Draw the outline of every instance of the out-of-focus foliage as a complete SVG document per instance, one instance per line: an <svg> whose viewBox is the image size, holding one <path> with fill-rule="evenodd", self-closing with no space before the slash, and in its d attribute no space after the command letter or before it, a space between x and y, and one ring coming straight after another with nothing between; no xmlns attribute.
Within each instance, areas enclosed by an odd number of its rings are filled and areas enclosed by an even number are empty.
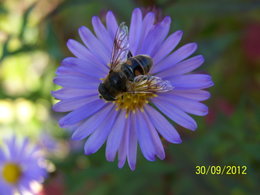
<svg viewBox="0 0 260 195"><path fill-rule="evenodd" d="M242 0L143 0L139 1L135 0L118 1L114 0L19 0L1 0L0 6L0 137L13 133L31 137L44 146L49 157L49 169L52 173L44 185L41 194L54 195L64 194L90 195L109 194L226 194L238 195L259 193L260 169L260 108L259 103L260 95L259 91L260 77L259 73L260 61L260 5L258 1ZM58 88L51 82L62 58L71 55L66 47L66 41L70 38L78 39L77 30L80 26L84 25L91 28L91 19L92 15L98 15L102 18L107 10L113 10L119 20L129 24L131 11L135 7L157 6L163 14L172 16L172 32L180 29L184 31L184 39L181 44L194 41L199 43L199 52L205 56L205 63L201 70L209 72L213 77L215 85L211 90L212 98L206 102L210 110L209 114L206 118L196 117L198 124L198 130L193 132L177 127L183 138L183 143L179 145L169 145L165 142L167 158L163 161L148 162L139 154L136 172L131 172L127 166L121 170L117 168L116 163L110 163L105 160L104 149L91 156L84 156L82 142L69 141L69 132L58 127L57 119L61 116L51 110L51 106L56 100L51 98L50 91ZM195 175L195 169L196 165L244 165L248 167L246 175Z"/></svg>

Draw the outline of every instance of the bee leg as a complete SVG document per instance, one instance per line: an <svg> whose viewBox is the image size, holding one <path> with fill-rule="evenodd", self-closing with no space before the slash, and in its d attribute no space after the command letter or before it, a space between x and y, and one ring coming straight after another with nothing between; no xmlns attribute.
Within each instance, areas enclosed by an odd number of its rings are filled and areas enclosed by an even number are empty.
<svg viewBox="0 0 260 195"><path fill-rule="evenodd" d="M127 55L127 58L130 58L134 56L132 54L130 50Z"/></svg>

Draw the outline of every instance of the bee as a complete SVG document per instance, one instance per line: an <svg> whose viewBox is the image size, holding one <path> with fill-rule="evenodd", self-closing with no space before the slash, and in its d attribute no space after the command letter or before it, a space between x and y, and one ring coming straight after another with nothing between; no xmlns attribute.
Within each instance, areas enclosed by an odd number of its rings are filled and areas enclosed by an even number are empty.
<svg viewBox="0 0 260 195"><path fill-rule="evenodd" d="M126 93L147 93L166 92L172 90L172 87L169 81L165 80L155 76L149 75L149 71L153 65L153 59L147 55L139 55L133 56L129 49L128 34L128 28L125 23L121 23L118 28L115 36L112 50L112 54L109 66L110 66L110 70L107 76L99 86L98 89L101 98L105 99L107 101L115 101L121 94Z"/></svg>

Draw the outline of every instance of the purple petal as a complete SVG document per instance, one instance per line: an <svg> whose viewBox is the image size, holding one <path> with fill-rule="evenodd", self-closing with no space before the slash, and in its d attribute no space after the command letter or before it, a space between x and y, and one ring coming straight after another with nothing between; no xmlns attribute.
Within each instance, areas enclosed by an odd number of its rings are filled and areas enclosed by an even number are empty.
<svg viewBox="0 0 260 195"><path fill-rule="evenodd" d="M141 52L141 53L151 55L149 56L153 56L154 52L159 49L158 48L162 42L165 38L169 31L171 21L170 17L165 17L163 21L160 23L154 26L155 27L151 30L149 32L145 38Z"/></svg>
<svg viewBox="0 0 260 195"><path fill-rule="evenodd" d="M145 109L146 112L149 116L150 117L153 124L157 130L162 136L164 139L171 143L180 144L182 141L179 134L175 128L163 117L160 113L150 106L146 106Z"/></svg>
<svg viewBox="0 0 260 195"><path fill-rule="evenodd" d="M17 158L19 151L18 153L16 142L16 136L12 136L9 140L6 141L7 146L9 150L8 158L11 159L18 160Z"/></svg>
<svg viewBox="0 0 260 195"><path fill-rule="evenodd" d="M89 76L100 78L100 77L104 77L105 73L106 75L108 71L108 67L105 67L101 65L95 64L92 62L88 60L84 60L72 57L66 57L61 63L63 66L72 68L76 70L77 71Z"/></svg>
<svg viewBox="0 0 260 195"><path fill-rule="evenodd" d="M142 54L142 47L144 39L150 30L151 30L154 25L155 15L153 12L149 12L144 18L142 27L142 31L138 47L137 48L136 54Z"/></svg>
<svg viewBox="0 0 260 195"><path fill-rule="evenodd" d="M53 81L54 83L63 87L71 88L84 89L97 89L99 84L98 80L93 78L94 77L85 77L69 76L65 75L67 76L56 76Z"/></svg>
<svg viewBox="0 0 260 195"><path fill-rule="evenodd" d="M5 156L3 151L0 147L0 165L1 163L1 162L5 160Z"/></svg>
<svg viewBox="0 0 260 195"><path fill-rule="evenodd" d="M88 62L92 62L90 63L93 64L103 67L102 66L104 67L104 62L97 56L92 53L91 52L90 50L78 42L74 40L71 39L67 41L67 46L72 53L77 57L80 59L82 59ZM106 64L105 65L106 67Z"/></svg>
<svg viewBox="0 0 260 195"><path fill-rule="evenodd" d="M184 75L178 76L171 78L166 77L165 79L169 80L171 81L174 88L175 89L179 90L190 89L201 89L208 88L214 85L214 83L213 83L210 75L202 74L190 74L188 75Z"/></svg>
<svg viewBox="0 0 260 195"><path fill-rule="evenodd" d="M149 129L151 135L152 141L154 145L156 153L156 155L157 155L159 159L163 160L165 158L165 154L163 146L157 132L151 122L147 116L145 112L143 114L142 112L144 119L145 119Z"/></svg>
<svg viewBox="0 0 260 195"><path fill-rule="evenodd" d="M112 128L112 130L108 137L106 147L106 159L109 161L114 161L115 156L121 142L125 128L126 124L126 120L125 115L126 117L126 112L124 111L118 111L120 112L119 115L116 120Z"/></svg>
<svg viewBox="0 0 260 195"><path fill-rule="evenodd" d="M98 38L108 50L111 53L112 52L113 40L110 36L110 34L109 33L100 20L97 16L93 16L95 17L92 17L92 24L95 32Z"/></svg>
<svg viewBox="0 0 260 195"><path fill-rule="evenodd" d="M108 31L110 34L110 36L112 39L113 40L115 36L116 32L118 28L118 25L115 17L112 11L108 11L106 17L106 24Z"/></svg>
<svg viewBox="0 0 260 195"><path fill-rule="evenodd" d="M197 48L197 44L195 43L190 43L183 46L174 52L159 63L153 68L153 73L155 73L160 72L167 69L188 57L193 54L196 50Z"/></svg>
<svg viewBox="0 0 260 195"><path fill-rule="evenodd" d="M81 59L88 59L87 56L91 55L88 49L84 46L78 42L74 40L70 39L69 39L67 43L67 46L72 53L77 57Z"/></svg>
<svg viewBox="0 0 260 195"><path fill-rule="evenodd" d="M62 100L54 105L53 108L54 111L57 112L68 112L79 108L86 104L91 102L97 99L97 94L90 94L86 96L84 96L76 97L64 100Z"/></svg>
<svg viewBox="0 0 260 195"><path fill-rule="evenodd" d="M1 185L0 190L0 194L7 195L13 195L14 193L14 189L12 188L13 187L0 180L0 187Z"/></svg>
<svg viewBox="0 0 260 195"><path fill-rule="evenodd" d="M168 95L164 95L157 97L158 100L169 103L170 105L172 104L174 105L185 112L196 115L200 116L204 116L208 114L208 107L201 103L184 97L179 97L181 96L170 94L166 94Z"/></svg>
<svg viewBox="0 0 260 195"><path fill-rule="evenodd" d="M111 52L106 48L104 46L92 33L89 29L83 26L79 28L79 34L82 40L87 47L93 51L94 51L93 54L102 61L102 64L107 65L107 64L109 61L111 56Z"/></svg>
<svg viewBox="0 0 260 195"><path fill-rule="evenodd" d="M126 159L128 150L129 140L130 137L129 136L130 123L131 125L129 118L125 119L126 121L126 123L122 139L121 138L121 142L118 150L118 167L121 168L124 166Z"/></svg>
<svg viewBox="0 0 260 195"><path fill-rule="evenodd" d="M81 72L80 72L74 68L72 67L63 66L59 66L57 69L57 71L55 72L57 76L73 76L85 78L85 77L89 77L89 76Z"/></svg>
<svg viewBox="0 0 260 195"><path fill-rule="evenodd" d="M20 194L24 194L24 192L28 192L32 193L31 184L30 180L35 180L33 179L29 177L30 178L21 178L19 183L16 188L16 189L19 193ZM25 172L28 173L28 172L29 171Z"/></svg>
<svg viewBox="0 0 260 195"><path fill-rule="evenodd" d="M84 77L82 78L86 77L87 77L87 76L80 72L79 72L76 70L70 67L60 66L56 71L56 75L59 76L69 76Z"/></svg>
<svg viewBox="0 0 260 195"><path fill-rule="evenodd" d="M142 30L142 13L140 9L138 8L137 8L133 10L131 21L129 34L129 38L130 50L134 56L136 55L136 51L138 47L141 36Z"/></svg>
<svg viewBox="0 0 260 195"><path fill-rule="evenodd" d="M182 31L176 31L176 32L172 34L163 42L161 46L153 56L152 56L154 60L154 64L157 64L170 53L171 53L173 49L177 46L180 41L182 37L183 33Z"/></svg>
<svg viewBox="0 0 260 195"><path fill-rule="evenodd" d="M150 133L149 128L146 121L144 120L143 115L139 112L141 111L137 111L133 116L134 116L136 122L136 126L138 141L143 154L146 159L150 161L154 161L155 159L156 152L154 147L154 143L153 143L151 134Z"/></svg>
<svg viewBox="0 0 260 195"><path fill-rule="evenodd" d="M130 119L132 120L128 122L134 125L130 125L129 123L129 135L128 148L127 154L128 162L129 166L132 171L135 170L136 163L137 147L137 134L138 128L135 124L134 126L135 122L136 122L134 116L131 115L136 115L130 113L129 116L129 121Z"/></svg>
<svg viewBox="0 0 260 195"><path fill-rule="evenodd" d="M85 120L82 120L72 125L71 124L67 125L64 125L61 127L66 129L64 130L70 133L74 132L82 123L84 123Z"/></svg>
<svg viewBox="0 0 260 195"><path fill-rule="evenodd" d="M184 112L177 107L166 102L159 100L157 99L159 98L154 98L152 102L158 107L160 111L161 111L167 116L179 125L191 130L195 130L197 127L196 121Z"/></svg>
<svg viewBox="0 0 260 195"><path fill-rule="evenodd" d="M210 93L207 91L202 90L198 89L194 89L182 90L175 89L171 92L176 95L188 98L199 101L203 101L208 99L210 97Z"/></svg>
<svg viewBox="0 0 260 195"><path fill-rule="evenodd" d="M75 110L71 112L64 117L59 120L59 124L62 128L63 127L67 125L72 125L82 120L87 118L93 114L94 114L102 108L105 104L103 100L101 100L97 99L97 100L83 106L82 107Z"/></svg>
<svg viewBox="0 0 260 195"><path fill-rule="evenodd" d="M112 127L115 122L115 120L118 116L118 112L113 111L111 114L107 115L107 119L102 122L101 124L94 133L90 136L86 142L84 149L85 150L85 154L88 155L92 154L99 150L99 149L104 143L107 137L111 131Z"/></svg>
<svg viewBox="0 0 260 195"><path fill-rule="evenodd" d="M194 70L203 64L204 60L203 56L202 55L198 55L181 62L166 70L158 74L158 76L163 78L167 77L171 77L176 75L180 75L183 74L188 73Z"/></svg>
<svg viewBox="0 0 260 195"><path fill-rule="evenodd" d="M83 89L67 88L63 88L56 91L53 91L51 92L52 96L56 98L57 99L61 99L59 100L74 98L82 96L85 96L91 94L97 93L97 89Z"/></svg>
<svg viewBox="0 0 260 195"><path fill-rule="evenodd" d="M25 138L24 138L20 146L19 147L19 151L18 158L22 159L24 155L27 151L27 150L29 143L29 138L27 137Z"/></svg>
<svg viewBox="0 0 260 195"><path fill-rule="evenodd" d="M102 122L102 121L106 120L107 115L114 109L114 105L108 104L108 105L99 111L89 118L76 129L72 136L72 139L75 140L79 140L83 139L93 133Z"/></svg>
<svg viewBox="0 0 260 195"><path fill-rule="evenodd" d="M145 37L152 28L154 26L155 18L155 14L154 12L150 12L146 14L143 20L143 26L142 33L144 36Z"/></svg>

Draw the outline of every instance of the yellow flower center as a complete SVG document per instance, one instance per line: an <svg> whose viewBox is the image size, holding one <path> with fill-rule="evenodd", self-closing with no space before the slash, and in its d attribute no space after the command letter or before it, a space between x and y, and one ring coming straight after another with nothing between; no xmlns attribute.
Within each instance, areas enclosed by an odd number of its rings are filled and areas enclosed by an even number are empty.
<svg viewBox="0 0 260 195"><path fill-rule="evenodd" d="M136 110L139 109L142 111L145 104L147 104L151 98L155 97L158 95L151 93L124 93L120 95L119 95L116 100L115 103L117 107L116 110L123 109L127 110L126 111L126 117L128 116L129 112L131 112L135 113Z"/></svg>
<svg viewBox="0 0 260 195"><path fill-rule="evenodd" d="M16 184L19 180L22 174L22 170L20 166L14 163L6 163L3 167L2 171L2 175L5 181L12 184Z"/></svg>

